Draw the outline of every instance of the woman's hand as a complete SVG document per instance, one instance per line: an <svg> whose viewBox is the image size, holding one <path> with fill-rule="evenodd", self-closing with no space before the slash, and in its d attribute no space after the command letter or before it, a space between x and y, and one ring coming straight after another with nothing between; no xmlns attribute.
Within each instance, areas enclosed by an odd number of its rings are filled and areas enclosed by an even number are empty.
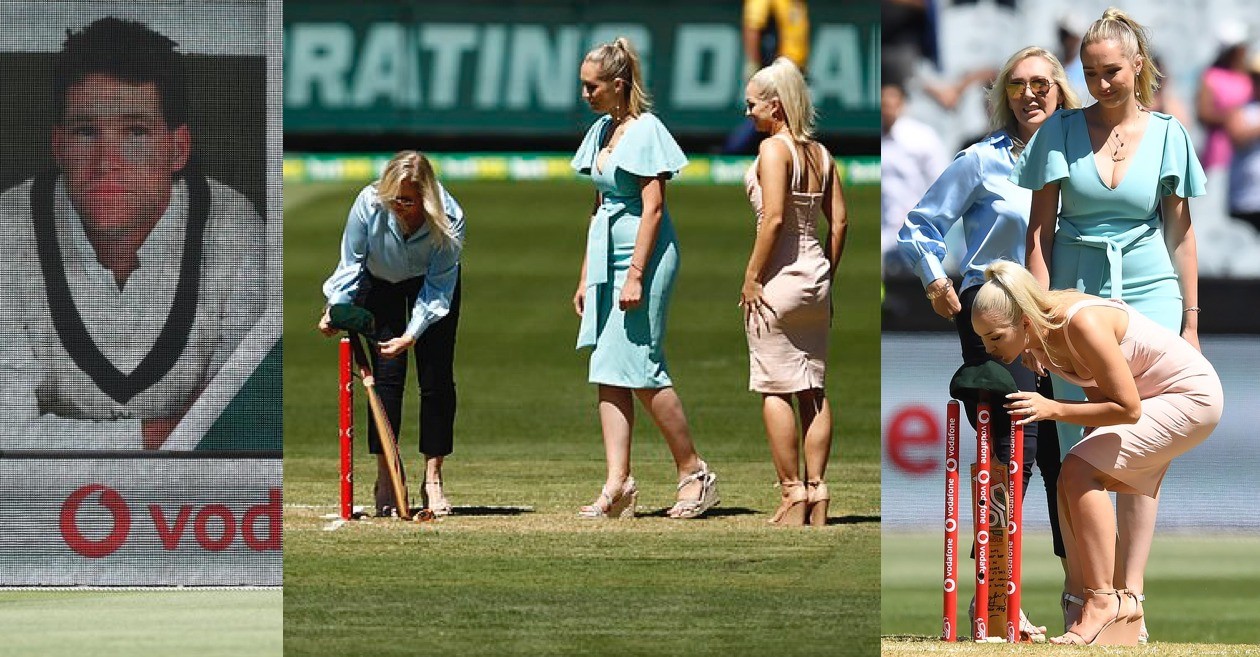
<svg viewBox="0 0 1260 657"><path fill-rule="evenodd" d="M416 342L413 338L406 336L402 336L379 343L379 351L382 356L388 358L394 358L406 352Z"/></svg>
<svg viewBox="0 0 1260 657"><path fill-rule="evenodd" d="M1052 420L1058 418L1058 402L1044 397L1038 393L1027 391L1019 391L1007 395L1006 398L1010 401L1004 405L1016 425L1023 425L1042 420ZM1013 416L1019 416L1018 421Z"/></svg>
<svg viewBox="0 0 1260 657"><path fill-rule="evenodd" d="M1181 337L1191 344L1196 350L1202 352L1198 336L1197 327L1186 326L1182 330Z"/></svg>
<svg viewBox="0 0 1260 657"><path fill-rule="evenodd" d="M777 316L774 310L766 301L764 297L764 288L762 283L754 279L746 279L741 291L739 304L743 309L746 326L756 335L760 335L762 328L768 329L769 323L769 316Z"/></svg>
<svg viewBox="0 0 1260 657"><path fill-rule="evenodd" d="M961 304L951 282L948 278L941 278L931 283L926 289L933 309L937 314L946 319L951 320L961 312Z"/></svg>
<svg viewBox="0 0 1260 657"><path fill-rule="evenodd" d="M331 326L330 311L329 307L325 309L322 316L317 325L318 330L325 336L334 336L339 330Z"/></svg>
<svg viewBox="0 0 1260 657"><path fill-rule="evenodd" d="M640 272L632 266L622 287L619 302L620 309L624 311L629 311L634 309L641 305L642 299L642 276Z"/></svg>
<svg viewBox="0 0 1260 657"><path fill-rule="evenodd" d="M582 317L584 313L584 305L586 293L585 281L582 281L577 288L572 301L576 314L580 317Z"/></svg>

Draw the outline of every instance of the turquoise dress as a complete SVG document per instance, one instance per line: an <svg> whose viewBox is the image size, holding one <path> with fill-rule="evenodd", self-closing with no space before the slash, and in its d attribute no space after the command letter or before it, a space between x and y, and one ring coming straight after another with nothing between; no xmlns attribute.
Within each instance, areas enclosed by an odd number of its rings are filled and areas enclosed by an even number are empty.
<svg viewBox="0 0 1260 657"><path fill-rule="evenodd" d="M639 178L671 177L687 164L686 157L666 128L653 114L640 114L627 128L600 170L595 162L611 124L611 116L603 116L591 126L571 163L575 170L591 177L603 199L589 226L586 249L587 263L585 307L576 348L593 347L589 367L589 382L629 388L662 388L671 386L663 346L668 307L679 262L677 236L667 208L662 208L663 214L652 253L643 273L643 302L635 309L623 312L617 304L628 271L643 212Z"/></svg>
<svg viewBox="0 0 1260 657"><path fill-rule="evenodd" d="M1120 299L1165 328L1180 334L1182 317L1182 298L1178 278L1165 243L1159 204L1164 196L1195 197L1205 194L1205 176L1186 129L1170 115L1150 111L1147 128L1131 157L1130 166L1114 190L1104 184L1096 166L1082 109L1056 111L1037 131L1016 164L1010 179L1020 186L1036 191L1051 183L1060 183L1060 209L1050 265L1050 288L1059 289L1071 288L1106 298ZM1080 427L1060 422L1060 449L1065 454L1081 437ZM1056 377L1054 389L1058 398L1085 399L1082 389Z"/></svg>

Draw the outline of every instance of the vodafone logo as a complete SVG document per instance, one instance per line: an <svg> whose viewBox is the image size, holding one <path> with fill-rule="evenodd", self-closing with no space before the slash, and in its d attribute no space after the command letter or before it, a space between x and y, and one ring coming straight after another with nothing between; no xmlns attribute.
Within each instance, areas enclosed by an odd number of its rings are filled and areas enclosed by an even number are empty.
<svg viewBox="0 0 1260 657"><path fill-rule="evenodd" d="M128 536L131 526L131 514L122 496L112 489L100 484L92 484L78 489L71 494L62 506L59 525L62 535L67 545L77 553L90 558L100 558L113 553L121 546ZM89 539L80 532L77 523L78 511L87 498L97 492L101 492L99 504L111 513L113 518L113 528L105 538L97 540Z"/></svg>
<svg viewBox="0 0 1260 657"><path fill-rule="evenodd" d="M156 534L164 550L173 551L183 548L200 549L213 552L226 550L238 541L252 551L277 551L281 549L281 496L279 488L271 488L266 503L250 506L239 518L227 505L215 503L197 507L188 503L167 509L158 504L149 504L137 516L141 518L147 517L151 523L146 529ZM133 532L133 511L121 494L103 484L91 484L75 489L62 505L59 520L60 531L66 546L84 557L99 558L109 556L125 545ZM108 512L112 525L104 538L98 538L99 532L85 534L80 527L80 519L96 493L101 493L95 501ZM193 541L183 540L191 532ZM93 518L101 518L100 514L93 514Z"/></svg>

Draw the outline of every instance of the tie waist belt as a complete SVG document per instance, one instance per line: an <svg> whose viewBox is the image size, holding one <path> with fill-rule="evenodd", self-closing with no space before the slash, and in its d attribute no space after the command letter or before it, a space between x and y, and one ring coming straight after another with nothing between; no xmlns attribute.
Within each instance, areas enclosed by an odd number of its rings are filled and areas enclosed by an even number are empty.
<svg viewBox="0 0 1260 657"><path fill-rule="evenodd" d="M1055 238L1056 244L1077 246L1101 250L1107 262L1111 285L1110 298L1120 300L1123 286L1123 276L1122 263L1124 250L1159 233L1160 220L1157 214L1146 221L1120 233L1109 236L1094 236L1082 234L1078 227L1069 221L1059 220ZM1088 270L1082 265L1077 272L1078 281L1084 281ZM1100 267L1096 273L1098 280L1098 289L1102 290L1103 272Z"/></svg>

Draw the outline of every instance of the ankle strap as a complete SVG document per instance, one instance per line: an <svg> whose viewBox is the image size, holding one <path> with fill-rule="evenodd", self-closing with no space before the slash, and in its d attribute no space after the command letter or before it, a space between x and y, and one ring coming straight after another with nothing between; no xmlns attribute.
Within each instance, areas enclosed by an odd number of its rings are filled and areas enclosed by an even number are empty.
<svg viewBox="0 0 1260 657"><path fill-rule="evenodd" d="M702 482L710 477L711 473L708 469L706 464L702 461L699 470L682 478L677 485L677 489L680 490L689 484L698 481Z"/></svg>

